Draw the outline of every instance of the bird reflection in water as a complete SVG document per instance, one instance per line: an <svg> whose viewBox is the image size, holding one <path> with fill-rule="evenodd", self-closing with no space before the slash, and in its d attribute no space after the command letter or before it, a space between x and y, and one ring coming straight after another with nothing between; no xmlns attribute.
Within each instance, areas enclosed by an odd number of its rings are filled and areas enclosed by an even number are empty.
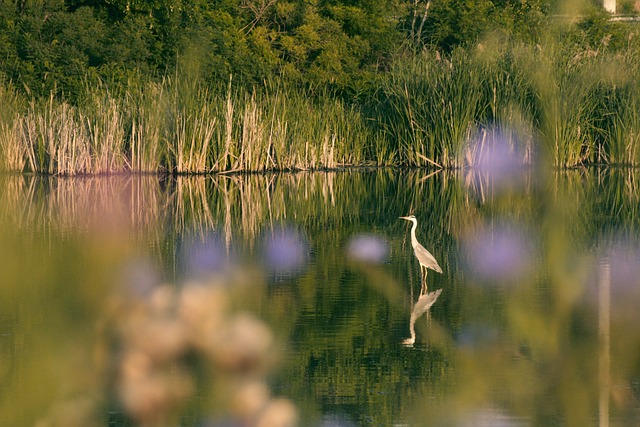
<svg viewBox="0 0 640 427"><path fill-rule="evenodd" d="M426 292L426 286L423 286L419 297L417 301L413 306L410 318L410 337L403 340L402 345L412 346L415 342L416 338L415 327L415 322L422 314L426 313L439 297L442 291L442 288L432 292Z"/></svg>

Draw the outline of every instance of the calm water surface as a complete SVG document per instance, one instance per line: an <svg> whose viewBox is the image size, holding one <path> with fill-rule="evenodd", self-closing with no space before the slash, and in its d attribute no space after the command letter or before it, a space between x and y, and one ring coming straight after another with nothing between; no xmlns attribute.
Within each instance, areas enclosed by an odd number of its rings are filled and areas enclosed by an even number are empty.
<svg viewBox="0 0 640 427"><path fill-rule="evenodd" d="M296 406L302 426L457 426L638 425L640 421L640 266L638 181L633 171L623 169L558 172L519 171L506 177L477 174L415 171L371 171L187 178L127 177L63 179L10 176L0 177L0 253L3 257L0 329L1 425L52 425L73 416L93 417L99 425L137 425L123 407L117 381L109 378L126 347L105 331L106 320L130 316L113 309L115 300L150 295L164 283L176 293L206 280L223 281L234 311L255 315L272 331L274 352L268 364L245 375L245 366L229 368L231 374L203 368L189 351L175 356L194 376L169 425L234 425L216 385L231 375L264 380L273 396L287 398ZM415 214L418 240L436 257L444 273L428 272L426 292L421 290L420 269L411 247L410 224L398 217Z"/></svg>

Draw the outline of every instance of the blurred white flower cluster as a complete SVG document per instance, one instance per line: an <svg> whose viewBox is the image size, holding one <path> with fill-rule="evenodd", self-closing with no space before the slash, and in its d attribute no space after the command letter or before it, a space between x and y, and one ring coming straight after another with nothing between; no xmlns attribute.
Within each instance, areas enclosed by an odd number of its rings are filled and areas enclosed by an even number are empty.
<svg viewBox="0 0 640 427"><path fill-rule="evenodd" d="M123 293L112 297L104 329L105 345L102 352L103 363L112 382L110 393L127 417L139 425L150 426L176 425L181 410L193 396L208 395L215 404L210 416L212 420L227 420L233 425L271 427L287 427L299 424L295 406L286 399L272 397L264 377L274 360L274 337L270 329L250 312L232 312L227 287L214 284L190 283L179 289L168 285L158 286L141 295Z"/></svg>

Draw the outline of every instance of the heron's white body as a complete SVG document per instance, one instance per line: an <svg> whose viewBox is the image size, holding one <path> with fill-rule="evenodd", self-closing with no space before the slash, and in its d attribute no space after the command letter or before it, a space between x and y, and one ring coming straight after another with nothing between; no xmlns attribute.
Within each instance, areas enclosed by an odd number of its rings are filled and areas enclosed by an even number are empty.
<svg viewBox="0 0 640 427"><path fill-rule="evenodd" d="M408 217L400 217L413 223L411 230L411 240L415 255L419 262L421 267L424 271L426 277L427 269L431 269L439 273L442 273L442 270L434 256L425 248L419 243L416 237L417 219L412 215Z"/></svg>

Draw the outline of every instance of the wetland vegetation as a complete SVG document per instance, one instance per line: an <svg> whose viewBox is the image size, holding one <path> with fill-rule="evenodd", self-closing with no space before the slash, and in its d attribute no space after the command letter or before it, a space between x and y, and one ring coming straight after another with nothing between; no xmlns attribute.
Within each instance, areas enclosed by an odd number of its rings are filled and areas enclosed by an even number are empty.
<svg viewBox="0 0 640 427"><path fill-rule="evenodd" d="M637 165L639 161L640 37L634 24L610 21L607 13L587 4L573 11L575 18L552 18L567 5L539 0L525 4L505 1L505 8L485 2L480 17L474 17L464 0L407 4L390 1L375 6L366 2L351 6L337 2L230 2L215 6L202 1L191 4L113 2L102 6L90 2L2 3L3 28L17 30L1 40L6 55L0 63L0 157L4 171L67 175L136 172L194 173L326 169L362 165L460 168L473 164L474 152L480 151L488 129L499 129L526 165L541 155L560 168L592 164ZM136 44L121 39L129 31ZM145 23L134 31L131 25Z"/></svg>

